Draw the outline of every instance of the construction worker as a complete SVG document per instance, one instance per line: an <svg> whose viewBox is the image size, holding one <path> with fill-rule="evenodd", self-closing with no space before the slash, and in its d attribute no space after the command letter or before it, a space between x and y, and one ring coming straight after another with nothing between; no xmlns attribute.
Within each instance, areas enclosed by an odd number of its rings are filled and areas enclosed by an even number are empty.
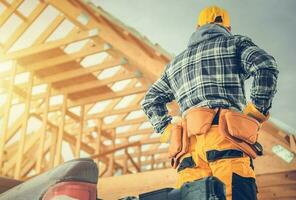
<svg viewBox="0 0 296 200"><path fill-rule="evenodd" d="M229 15L225 10L216 6L211 6L202 10L199 16L196 30L190 38L187 48L173 59L166 67L159 80L154 83L148 91L142 103L142 108L148 117L156 132L161 133L162 141L171 140L169 149L173 164L177 167L178 175L177 187L181 187L183 183L209 176L214 176L218 178L224 183L226 188L227 200L233 199L248 200L256 199L257 190L252 159L262 152L257 142L258 131L260 124L266 120L270 110L276 89L278 70L274 58L254 44L249 37L238 35L232 35ZM182 121L173 122L172 117L168 115L166 104L174 100L178 103L182 117ZM245 95L244 81L250 77L254 78L251 90L251 103L247 103ZM189 138L189 146L185 147L184 136Z"/></svg>

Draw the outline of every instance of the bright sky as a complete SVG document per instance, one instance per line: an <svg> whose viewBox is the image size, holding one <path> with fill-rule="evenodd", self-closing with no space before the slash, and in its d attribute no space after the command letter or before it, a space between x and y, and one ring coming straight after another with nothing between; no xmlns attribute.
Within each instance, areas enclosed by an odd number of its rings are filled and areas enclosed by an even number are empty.
<svg viewBox="0 0 296 200"><path fill-rule="evenodd" d="M169 52L175 55L179 53L185 48L189 38L194 29L199 11L206 6L215 4L220 6L229 11L232 23L232 33L244 35L251 37L256 44L274 56L278 62L280 73L278 87L278 92L274 100L272 111L272 116L296 128L296 112L294 107L296 96L296 68L294 58L296 54L295 36L296 34L296 20L295 16L296 0L290 0L281 1L275 0L252 0L244 1L230 0L226 1L218 0L160 0L92 0L92 2L99 6L130 27L134 28L142 34L146 36L154 43L158 43Z"/></svg>

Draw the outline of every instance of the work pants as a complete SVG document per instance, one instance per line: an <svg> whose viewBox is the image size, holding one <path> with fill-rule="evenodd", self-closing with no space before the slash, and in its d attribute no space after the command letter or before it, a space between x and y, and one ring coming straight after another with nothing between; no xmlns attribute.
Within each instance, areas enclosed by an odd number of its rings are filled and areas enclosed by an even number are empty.
<svg viewBox="0 0 296 200"><path fill-rule="evenodd" d="M185 154L181 159L180 165L177 167L178 173L177 188L180 188L184 183L189 182L209 176L214 176L221 180L226 185L226 200L255 200L256 198L257 189L255 181L255 174L253 168L252 160L232 143L225 139L223 135L219 133L217 125L213 125L207 133L190 137L190 144L189 153Z"/></svg>

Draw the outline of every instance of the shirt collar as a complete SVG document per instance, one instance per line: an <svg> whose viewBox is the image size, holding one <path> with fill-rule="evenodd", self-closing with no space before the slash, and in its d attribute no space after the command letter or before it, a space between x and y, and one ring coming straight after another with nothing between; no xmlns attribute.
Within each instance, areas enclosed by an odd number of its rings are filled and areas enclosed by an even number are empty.
<svg viewBox="0 0 296 200"><path fill-rule="evenodd" d="M207 40L220 36L231 36L232 34L224 27L220 25L216 24L208 24L198 28L191 36L188 45L189 47L197 44L203 41Z"/></svg>

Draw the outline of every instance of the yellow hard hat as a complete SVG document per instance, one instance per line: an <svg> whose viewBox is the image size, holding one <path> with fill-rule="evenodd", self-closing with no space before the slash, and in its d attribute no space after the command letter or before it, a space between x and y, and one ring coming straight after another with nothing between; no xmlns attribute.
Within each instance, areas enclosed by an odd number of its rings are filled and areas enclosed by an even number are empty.
<svg viewBox="0 0 296 200"><path fill-rule="evenodd" d="M202 26L206 24L213 23L219 23L224 26L226 27L230 27L230 18L227 11L217 6L211 6L205 8L201 11L198 20L198 24L196 25ZM219 18L217 22L217 17L221 18L219 22Z"/></svg>

